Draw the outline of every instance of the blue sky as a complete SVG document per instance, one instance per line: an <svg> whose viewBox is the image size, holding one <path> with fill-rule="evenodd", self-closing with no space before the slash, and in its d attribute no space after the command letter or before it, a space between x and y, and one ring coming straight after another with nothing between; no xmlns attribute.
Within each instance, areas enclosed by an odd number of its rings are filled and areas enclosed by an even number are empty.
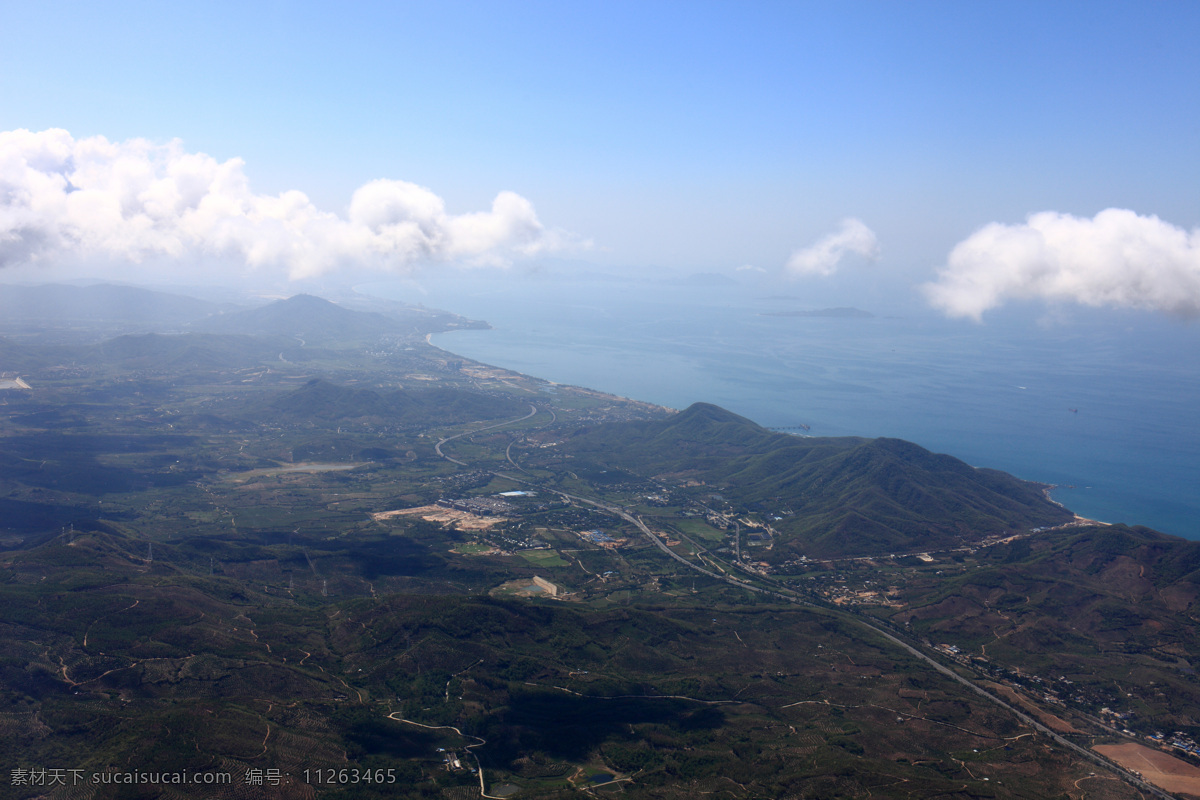
<svg viewBox="0 0 1200 800"><path fill-rule="evenodd" d="M874 265L851 252L838 276L791 278L805 283L892 285L916 297L956 246L989 222L1014 227L1010 237L1026 234L1026 215L1048 211L1087 220L1110 206L1160 220L1186 234L1200 225L1200 5L1193 3L362 3L339 6L300 3L8 4L0 66L0 130L62 128L80 139L172 141L221 162L239 157L255 194L301 190L319 210L345 215L355 190L378 178L415 183L441 198L449 216L485 211L502 190L531 202L539 225L562 234L551 247L506 246L497 263L555 254L615 267L653 265L685 270L723 270L749 264L778 275L794 251L812 246L850 217L865 223L878 239ZM971 282L988 267L974 261L959 270ZM1047 291L1020 284L1004 297ZM1182 270L1191 270L1196 248L1184 250Z"/></svg>

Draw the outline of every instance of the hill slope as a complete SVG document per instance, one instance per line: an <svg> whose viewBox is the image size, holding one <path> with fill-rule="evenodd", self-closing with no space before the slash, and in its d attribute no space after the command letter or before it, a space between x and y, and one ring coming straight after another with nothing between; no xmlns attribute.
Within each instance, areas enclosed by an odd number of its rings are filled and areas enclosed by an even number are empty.
<svg viewBox="0 0 1200 800"><path fill-rule="evenodd" d="M189 321L203 318L220 310L220 305L195 298L137 287L107 284L84 286L49 284L34 286L7 285L0 287L0 317L8 322L73 323L119 322L129 327L159 330L175 329Z"/></svg>
<svg viewBox="0 0 1200 800"><path fill-rule="evenodd" d="M351 309L312 295L301 294L257 308L232 312L209 317L192 324L194 330L218 333L282 336L301 339L309 345L352 344L370 343L389 336L412 336L451 329L489 327L483 323L440 311L379 301L368 303L386 309L386 312Z"/></svg>
<svg viewBox="0 0 1200 800"><path fill-rule="evenodd" d="M949 546L1011 529L1024 529L1070 521L1072 514L1044 497L1041 487L995 470L977 469L947 455L934 454L914 444L897 439L803 438L771 432L747 419L709 404L696 404L666 421L627 423L582 431L565 445L574 455L639 474L701 481L717 489L733 504L761 508L786 516L777 525L788 536L768 559L778 562L800 554L823 556L890 553Z"/></svg>
<svg viewBox="0 0 1200 800"><path fill-rule="evenodd" d="M380 313L349 310L321 298L302 294L258 308L228 313L204 319L192 326L197 330L216 333L262 335L298 337L311 344L318 343L372 340L388 334L399 334L402 330L400 324Z"/></svg>
<svg viewBox="0 0 1200 800"><path fill-rule="evenodd" d="M1066 535L1012 542L981 550L985 567L925 587L915 583L906 590L913 607L899 618L941 632L952 630L963 643L984 642L994 651L1014 650L1027 658L1041 658L1050 663L1081 638L1079 631L1087 631L1088 644L1105 650L1154 651L1174 657L1195 656L1195 627L1200 615L1200 544L1142 528L1117 525L1081 528Z"/></svg>

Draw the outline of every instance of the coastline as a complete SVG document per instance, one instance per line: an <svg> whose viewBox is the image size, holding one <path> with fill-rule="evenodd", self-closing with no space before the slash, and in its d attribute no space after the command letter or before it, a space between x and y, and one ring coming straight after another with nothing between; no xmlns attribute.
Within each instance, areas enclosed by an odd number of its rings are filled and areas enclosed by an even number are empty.
<svg viewBox="0 0 1200 800"><path fill-rule="evenodd" d="M603 398L659 413L676 414L680 410L673 408L578 385L561 383L548 379L530 375L509 368L486 363L468 356L461 355L432 342L432 332L425 335L425 341L428 346L447 356L468 361L482 369L505 373L512 378L533 382L538 385L565 390L596 398ZM1073 520L1055 528L1077 527L1087 525L1097 525L1108 526L1112 524L1082 516L1051 496L1052 489L1060 488L1055 484L1031 480L1029 482L1040 486L1047 501L1073 514ZM453 330L435 332L440 334L456 332ZM812 438L812 434L802 434L807 438ZM921 443L913 443L923 447Z"/></svg>
<svg viewBox="0 0 1200 800"><path fill-rule="evenodd" d="M679 414L678 409L604 391L574 384L566 384L546 378L541 378L506 367L502 367L459 354L433 343L434 333L455 333L455 330L427 332L424 340L428 346L447 356L472 362L482 368L505 373L514 378L531 381L536 384L579 393L590 397L607 398L615 402L631 404L640 409L656 411L668 414ZM1047 483L1043 481L1030 480L1029 482L1040 486L1045 499L1064 510L1070 512L1074 517L1072 522L1056 525L1055 529L1083 527L1081 525L1103 525L1107 526L1113 524L1082 516L1052 497L1051 492L1058 487L1055 483ZM810 439L813 434L803 434ZM912 443L922 447L921 443Z"/></svg>
<svg viewBox="0 0 1200 800"><path fill-rule="evenodd" d="M1200 540L1191 505L1161 491L1163 484L1130 483L1106 465L1088 473L1096 464L1085 456L1090 450L1076 444L1058 443L1055 437L1083 435L1075 416L1070 417L1072 428L1047 427L1044 410L1039 412L1037 432L1045 430L1046 436L1038 436L1031 451L1013 449L1011 437L1003 436L995 419L977 436L960 411L951 421L954 427L940 426L936 432L944 434L931 440L914 428L930 427L919 421L913 426L912 409L889 405L880 408L881 414L870 417L876 430L884 426L902 428L894 432L855 433L853 422L843 411L865 411L857 401L858 395L849 397L851 406L839 405L836 392L842 391L842 384L831 387L818 383L815 388L813 412L818 416L822 430L818 435L899 438L914 442L934 453L946 453L969 463L984 464L1045 487L1047 499L1083 519L1106 525L1114 524L1110 520L1145 526L1183 539ZM678 408L670 399L699 392L710 368L679 373L665 373L658 369L660 359L647 359L644 352L632 351L629 355L630 363L644 370L646 385L666 395L667 402L639 401L634 393L585 388L579 383L562 383L541 378L549 386L573 386L592 395L639 403L670 413ZM767 427L794 416L796 408L774 402L775 398L748 387L749 404L733 402L728 375L714 371L713 392L695 399L717 404ZM537 347L543 340L551 341L544 330L531 338L518 328L515 332L516 361L552 368L562 357L562 347L550 352L543 360ZM601 359L598 375L616 374L628 386L637 382L612 370L623 368L617 360L621 354L609 351ZM489 354L497 361L507 349L498 346L506 339L480 340L482 346L475 348L485 359ZM461 356L456 353L455 340L433 341L432 333L427 339L431 347L483 364L490 363L475 356ZM756 363L750 363L748 376L755 380L770 380ZM580 371L569 356L561 362L577 375ZM538 374L537 369L526 372L506 367L495 367L522 375ZM1045 441L1055 442L1054 448L1039 449L1038 444ZM967 407L975 408L977 394L966 399ZM1059 460L1058 453L1072 453L1070 458ZM610 350L620 351L621 342L616 341ZM967 438L945 435L959 431ZM597 344L585 336L584 346ZM1070 493L1060 501L1054 493ZM662 352L665 359L675 351L668 349ZM768 392L782 392L768 383ZM687 351L681 351L683 364L688 357ZM918 395L908 394L909 405ZM731 362L727 369L735 369L737 362ZM999 442L999 451L993 452L994 444ZM778 404L779 413L769 413ZM978 413L986 413L986 408L978 408Z"/></svg>
<svg viewBox="0 0 1200 800"><path fill-rule="evenodd" d="M487 363L449 350L432 342L432 335L455 332L451 330L426 333L424 338L427 345L446 357L470 363L474 368L495 373L503 373L503 377L497 374L489 376L502 380L506 379L526 381L540 387L548 387L555 391L563 391L598 399L604 399L634 407L644 412L672 414L679 413L677 409L608 392L578 385L558 382L521 372L510 368ZM528 391L534 391L523 386Z"/></svg>

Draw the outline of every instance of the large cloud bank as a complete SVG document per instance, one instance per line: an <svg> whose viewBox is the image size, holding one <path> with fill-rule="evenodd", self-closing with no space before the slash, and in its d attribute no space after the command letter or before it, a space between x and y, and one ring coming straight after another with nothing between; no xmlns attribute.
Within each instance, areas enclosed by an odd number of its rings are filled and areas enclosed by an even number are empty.
<svg viewBox="0 0 1200 800"><path fill-rule="evenodd" d="M138 139L116 143L97 137L76 140L65 130L17 131L0 132L0 266L42 261L65 255L139 261L149 257L230 259L252 267L283 266L293 278L311 277L346 264L403 270L419 262L442 261L495 265L559 248L566 238L543 228L530 202L513 192L499 192L489 210L458 215L447 214L443 200L425 187L397 180L374 180L355 190L346 217L318 209L302 191L288 191L273 197L252 192L240 159L219 162L206 154L186 152L178 141L162 146Z"/></svg>
<svg viewBox="0 0 1200 800"><path fill-rule="evenodd" d="M1189 232L1152 216L1142 216L1126 209L1106 209L1091 219L1053 212L1036 213L1022 225L989 224L955 246L937 280L923 287L930 302L951 316L980 320L984 312L1010 299L1036 299L1073 302L1094 306L1124 307L1159 311L1190 317L1200 314L1200 229Z"/></svg>
<svg viewBox="0 0 1200 800"><path fill-rule="evenodd" d="M786 263L786 271L795 276L829 276L835 273L848 255L856 255L872 260L879 256L879 247L877 237L871 229L858 219L849 218L842 221L838 229L824 237L809 247L795 251Z"/></svg>

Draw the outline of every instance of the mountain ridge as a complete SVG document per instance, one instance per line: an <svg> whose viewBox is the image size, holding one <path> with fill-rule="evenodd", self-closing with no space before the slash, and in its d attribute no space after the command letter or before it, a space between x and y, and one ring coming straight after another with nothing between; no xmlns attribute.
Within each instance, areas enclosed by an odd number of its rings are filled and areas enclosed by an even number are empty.
<svg viewBox="0 0 1200 800"><path fill-rule="evenodd" d="M911 442L892 438L830 437L797 437L770 431L748 419L706 403L698 403L663 421L618 423L605 430L579 430L567 443L572 453L638 474L704 482L736 505L780 511L777 527L788 535L768 558L774 562L803 554L823 557L876 554L912 548L947 547L1007 531L1065 523L1075 515L1044 497L1044 487L994 470L974 468L951 456L931 452Z"/></svg>

